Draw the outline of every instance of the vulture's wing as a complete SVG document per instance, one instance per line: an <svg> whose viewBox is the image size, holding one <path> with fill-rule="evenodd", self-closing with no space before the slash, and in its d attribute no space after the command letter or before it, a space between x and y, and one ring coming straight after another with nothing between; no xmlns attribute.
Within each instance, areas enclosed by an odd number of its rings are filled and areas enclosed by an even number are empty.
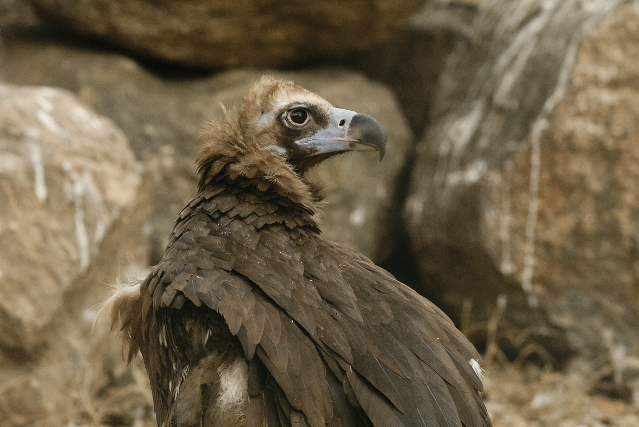
<svg viewBox="0 0 639 427"><path fill-rule="evenodd" d="M181 214L163 259L143 286L157 313L180 310L187 298L196 306L221 314L231 334L239 339L245 358L251 361L255 355L268 371L268 377L279 394L278 413L294 425L294 410L302 411L311 427L350 425L344 389L352 400L356 400L375 426L486 426L490 422L478 394L483 385L469 362L480 358L475 349L454 326L444 313L366 258L337 244L299 233L294 216L269 201L265 194L201 194Z"/></svg>

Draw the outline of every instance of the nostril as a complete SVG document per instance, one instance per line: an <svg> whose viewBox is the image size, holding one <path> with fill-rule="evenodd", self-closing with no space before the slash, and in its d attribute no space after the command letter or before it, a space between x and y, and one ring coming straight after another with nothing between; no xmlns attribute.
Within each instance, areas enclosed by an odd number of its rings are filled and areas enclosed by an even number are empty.
<svg viewBox="0 0 639 427"><path fill-rule="evenodd" d="M339 124L340 128L342 126L344 126L344 125L346 121L347 120L343 119L341 120L340 120Z"/></svg>

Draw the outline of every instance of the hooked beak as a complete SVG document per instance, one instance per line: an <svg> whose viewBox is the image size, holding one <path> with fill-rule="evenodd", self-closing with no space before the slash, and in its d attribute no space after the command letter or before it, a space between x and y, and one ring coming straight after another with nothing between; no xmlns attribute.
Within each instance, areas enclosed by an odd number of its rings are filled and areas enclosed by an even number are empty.
<svg viewBox="0 0 639 427"><path fill-rule="evenodd" d="M329 125L310 136L296 141L298 146L312 149L314 155L347 151L378 151L381 160L385 154L386 136L384 129L373 117L348 110L331 107L329 111Z"/></svg>

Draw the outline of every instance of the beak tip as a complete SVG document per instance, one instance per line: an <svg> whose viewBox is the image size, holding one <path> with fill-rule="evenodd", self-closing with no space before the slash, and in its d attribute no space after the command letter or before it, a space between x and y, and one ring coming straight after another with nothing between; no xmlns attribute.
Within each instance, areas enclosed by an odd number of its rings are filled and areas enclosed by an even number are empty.
<svg viewBox="0 0 639 427"><path fill-rule="evenodd" d="M382 131L382 135L383 137L377 142L374 145L377 149L379 153L380 161L384 158L386 149L386 145L387 141L386 135L380 124L380 127Z"/></svg>
<svg viewBox="0 0 639 427"><path fill-rule="evenodd" d="M365 114L356 114L353 118L350 124L351 129L348 131L353 133L356 139L377 149L379 153L380 161L384 158L387 139L385 131L379 122L372 117Z"/></svg>
<svg viewBox="0 0 639 427"><path fill-rule="evenodd" d="M380 148L379 149L379 157L380 163L383 159L385 154L385 145Z"/></svg>

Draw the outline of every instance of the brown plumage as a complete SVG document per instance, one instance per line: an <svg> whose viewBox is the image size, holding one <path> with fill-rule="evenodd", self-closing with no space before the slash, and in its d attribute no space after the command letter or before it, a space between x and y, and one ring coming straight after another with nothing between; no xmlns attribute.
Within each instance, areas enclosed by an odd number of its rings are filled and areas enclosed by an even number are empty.
<svg viewBox="0 0 639 427"><path fill-rule="evenodd" d="M162 260L142 283L119 289L108 302L113 326L121 330L131 358L141 351L151 384L158 426L343 426L490 426L490 421L479 395L482 387L478 353L443 312L362 255L340 245L322 240L314 215L318 210L318 195L303 175L309 167L337 153L352 150L384 152L386 138L380 125L369 116L335 108L320 97L292 83L264 77L250 89L237 112L231 112L204 135L204 147L198 162L200 180L196 197L180 212Z"/></svg>

